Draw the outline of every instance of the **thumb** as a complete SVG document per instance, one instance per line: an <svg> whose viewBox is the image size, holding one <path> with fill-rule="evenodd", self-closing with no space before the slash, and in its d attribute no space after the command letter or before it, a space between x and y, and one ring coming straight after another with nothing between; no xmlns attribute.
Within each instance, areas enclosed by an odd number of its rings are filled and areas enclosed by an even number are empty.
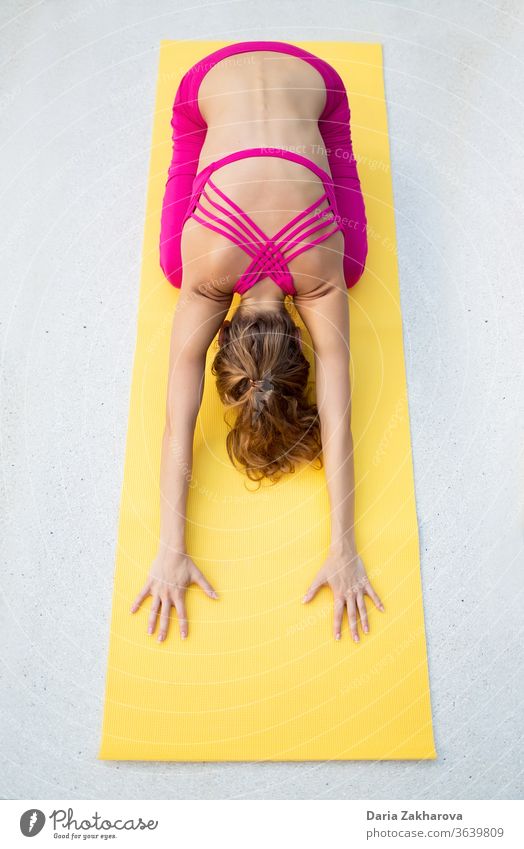
<svg viewBox="0 0 524 849"><path fill-rule="evenodd" d="M195 565L192 571L192 578L195 583L199 585L208 596L215 599L218 599L218 594L200 571Z"/></svg>
<svg viewBox="0 0 524 849"><path fill-rule="evenodd" d="M312 583L304 596L302 600L303 603L307 603L313 599L320 587L326 583L325 579L322 574L319 574Z"/></svg>

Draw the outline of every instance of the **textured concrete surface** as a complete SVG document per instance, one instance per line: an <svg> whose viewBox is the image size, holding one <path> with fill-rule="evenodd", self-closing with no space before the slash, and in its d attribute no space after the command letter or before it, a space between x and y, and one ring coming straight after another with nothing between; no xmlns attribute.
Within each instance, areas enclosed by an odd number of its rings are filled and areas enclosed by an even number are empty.
<svg viewBox="0 0 524 849"><path fill-rule="evenodd" d="M181 0L47 0L4 0L0 13L1 78L0 107L3 182L0 208L2 397L1 409L2 539L2 717L0 793L3 798L419 798L516 798L522 794L522 681L518 674L522 636L523 470L522 458L524 298L522 284L523 109L522 96L524 9L519 1L362 2L351 0L186 3ZM96 761L101 719L118 514L135 335L142 233L159 41L166 38L275 39L323 39L383 42L384 48L417 501L420 520L424 598L438 761L432 762L241 764L113 763Z"/></svg>

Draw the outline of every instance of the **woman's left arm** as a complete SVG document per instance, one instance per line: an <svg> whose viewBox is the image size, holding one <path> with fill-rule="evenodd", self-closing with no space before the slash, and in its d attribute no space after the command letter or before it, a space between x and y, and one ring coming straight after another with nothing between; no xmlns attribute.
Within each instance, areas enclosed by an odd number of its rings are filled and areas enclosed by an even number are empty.
<svg viewBox="0 0 524 849"><path fill-rule="evenodd" d="M296 299L295 303L312 339L314 351L317 404L321 426L324 465L330 505L331 529L331 542L327 558L304 597L305 602L310 601L322 585L328 583L334 593L334 637L340 639L344 610L347 609L349 625L354 641L359 642L357 615L366 634L369 629L364 595L369 596L379 610L384 610L381 601L371 585L356 546L354 525L355 497L353 442L351 427L351 407L349 321L348 297L345 283L339 282L325 287L322 294L313 298Z"/></svg>

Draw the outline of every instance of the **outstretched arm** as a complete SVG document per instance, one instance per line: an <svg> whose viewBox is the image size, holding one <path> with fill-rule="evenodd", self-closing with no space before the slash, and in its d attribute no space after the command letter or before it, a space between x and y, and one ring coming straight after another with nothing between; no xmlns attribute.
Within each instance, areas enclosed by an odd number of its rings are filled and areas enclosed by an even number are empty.
<svg viewBox="0 0 524 849"><path fill-rule="evenodd" d="M192 456L194 429L204 390L206 354L209 347L230 307L231 296L211 297L195 288L182 289L174 315L171 338L168 381L161 467L161 517L160 542L162 546L176 550L185 550L185 515L188 487L192 472Z"/></svg>
<svg viewBox="0 0 524 849"><path fill-rule="evenodd" d="M193 439L195 425L203 394L207 350L229 309L231 298L226 296L215 299L201 293L196 288L187 290L183 288L174 315L171 338L166 408L166 418L162 444L160 478L160 510L161 514L159 547L146 583L132 605L131 612L135 612L148 594L153 597L147 632L153 633L160 612L159 640L163 640L167 632L171 607L176 607L181 637L187 637L188 627L184 594L191 583L197 583L211 598L217 598L217 594L186 552L185 533L187 495L192 472Z"/></svg>
<svg viewBox="0 0 524 849"><path fill-rule="evenodd" d="M360 616L362 628L367 634L368 624L364 595L369 595L379 609L383 609L380 600L371 585L356 546L354 525L355 497L353 442L351 428L351 408L349 328L349 316L347 290L343 280L338 280L333 285L324 287L322 294L312 299L294 300L310 334L314 349L317 401L321 426L324 465L330 504L331 528L331 541L327 559L306 594L304 601L310 601L322 585L328 583L333 591L335 599L334 631L335 639L340 637L344 609L347 608L349 624L353 638L358 643L357 612Z"/></svg>

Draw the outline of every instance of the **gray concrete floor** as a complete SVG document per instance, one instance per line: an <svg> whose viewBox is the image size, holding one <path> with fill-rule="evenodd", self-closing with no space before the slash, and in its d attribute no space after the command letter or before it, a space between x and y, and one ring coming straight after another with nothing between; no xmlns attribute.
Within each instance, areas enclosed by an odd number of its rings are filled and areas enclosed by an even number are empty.
<svg viewBox="0 0 524 849"><path fill-rule="evenodd" d="M1 411L2 539L2 715L0 791L3 798L335 798L388 799L517 798L522 795L521 680L523 528L523 379L524 297L522 284L523 104L524 5L516 0L438 0L374 2L342 0L183 2L179 0L3 0L0 13L1 74L0 109L3 184L0 208L2 397ZM114 559L135 337L142 235L159 41L171 38L381 41L384 48L417 501L420 522L425 613L438 760L434 762L376 762L257 764L97 762L108 639Z"/></svg>

